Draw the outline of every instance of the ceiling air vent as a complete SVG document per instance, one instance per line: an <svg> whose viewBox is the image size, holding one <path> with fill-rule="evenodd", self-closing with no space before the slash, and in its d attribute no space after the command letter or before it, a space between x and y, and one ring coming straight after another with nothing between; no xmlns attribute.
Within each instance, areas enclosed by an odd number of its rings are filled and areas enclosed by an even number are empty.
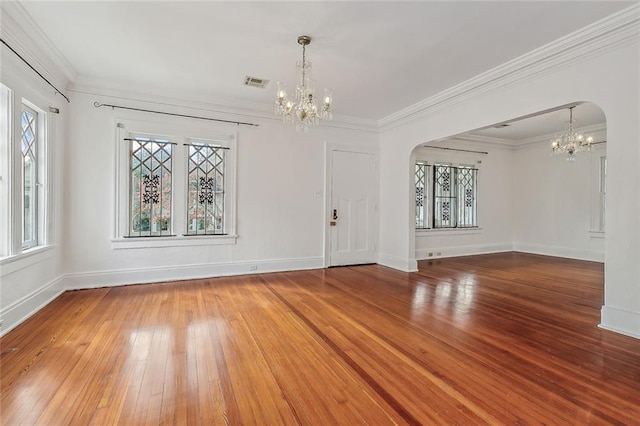
<svg viewBox="0 0 640 426"><path fill-rule="evenodd" d="M269 80L250 76L246 76L244 80L244 85L247 86L259 88L264 89L269 82Z"/></svg>
<svg viewBox="0 0 640 426"><path fill-rule="evenodd" d="M498 128L497 129L508 127L511 125L507 123L501 123L503 124L499 124L492 127L494 128Z"/></svg>

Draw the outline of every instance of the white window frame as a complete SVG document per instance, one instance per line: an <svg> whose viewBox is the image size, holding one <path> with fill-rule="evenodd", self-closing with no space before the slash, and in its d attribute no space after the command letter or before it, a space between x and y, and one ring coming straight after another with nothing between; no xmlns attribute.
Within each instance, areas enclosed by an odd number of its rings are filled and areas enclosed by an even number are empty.
<svg viewBox="0 0 640 426"><path fill-rule="evenodd" d="M451 233L455 232L462 233L471 233L481 230L480 225L478 191L480 167L467 162L436 161L417 158L414 164L413 172L415 173L415 164L422 164L426 166L430 166L425 176L425 194L424 198L425 206L429 211L425 214L428 222L424 228L415 227L416 232L424 232L437 233L442 232ZM476 224L472 226L438 227L434 227L435 215L435 202L433 194L433 190L435 184L433 175L435 166L445 166L457 168L456 170L460 168L473 169L477 171L476 178L474 183L475 195L475 212ZM458 201L456 196L455 208L458 209ZM456 192L458 192L457 179L456 180ZM414 213L414 224L417 222ZM414 211L415 209L415 196L414 198ZM459 213L456 210L456 218Z"/></svg>
<svg viewBox="0 0 640 426"><path fill-rule="evenodd" d="M0 117L0 258L6 257L13 254L13 244L14 228L11 226L13 214L13 197L14 189L12 185L13 166L12 155L14 151L13 134L13 90L0 82L0 101L2 105Z"/></svg>
<svg viewBox="0 0 640 426"><path fill-rule="evenodd" d="M39 198L43 191L40 189L43 183L41 178L40 171L42 167L41 162L41 151L44 147L44 142L41 136L44 127L40 124L45 115L30 106L24 100L21 106L20 117L21 126L20 129L20 135L21 171L20 169L21 178L20 182L22 207L21 211L22 225L22 250L24 251L38 246L41 239L38 232L41 228L38 223L41 217L40 206L41 204ZM25 178L24 154L22 151L22 138L23 134L22 123L22 117L25 112L34 117L35 123L35 145L34 154L35 180L32 184L33 188L33 199L30 199L29 204L31 220L31 239L25 239L26 224L25 205Z"/></svg>
<svg viewBox="0 0 640 426"><path fill-rule="evenodd" d="M55 123L54 114L48 113L48 101L18 80L8 76L8 81L0 83L0 100L4 107L5 113L0 119L0 194L4 202L0 211L0 232L5 237L0 240L0 265L5 265L47 250L51 247L53 237L52 204L50 196L52 185L50 162L53 152L50 147L51 134L55 136ZM24 106L37 114L37 147L37 173L35 185L35 230L35 237L27 244L23 244L24 214L22 151L21 147L22 139L21 117Z"/></svg>
<svg viewBox="0 0 640 426"><path fill-rule="evenodd" d="M112 249L131 249L161 247L178 247L229 244L235 244L237 240L236 221L237 131L224 127L212 126L209 122L204 125L174 121L139 121L134 119L120 118L113 123L116 130L115 145L115 204L112 245ZM129 215L129 146L125 140L136 134L167 139L176 144L172 154L172 236L148 237L128 237ZM188 198L187 189L187 170L188 152L186 144L193 140L209 142L228 149L225 161L225 235L187 235L187 222L186 218Z"/></svg>

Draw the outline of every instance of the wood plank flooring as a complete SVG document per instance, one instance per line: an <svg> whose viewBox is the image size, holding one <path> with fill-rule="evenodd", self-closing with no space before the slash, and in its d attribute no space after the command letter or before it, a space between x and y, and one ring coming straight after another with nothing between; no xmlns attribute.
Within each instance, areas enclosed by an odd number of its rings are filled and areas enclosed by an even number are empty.
<svg viewBox="0 0 640 426"><path fill-rule="evenodd" d="M0 340L1 360L0 415L3 424L83 425L194 424L266 425L437 424L640 424L640 341L596 328L603 299L603 268L601 264L516 253L506 253L420 262L420 272L408 274L375 265L209 279L67 292Z"/></svg>

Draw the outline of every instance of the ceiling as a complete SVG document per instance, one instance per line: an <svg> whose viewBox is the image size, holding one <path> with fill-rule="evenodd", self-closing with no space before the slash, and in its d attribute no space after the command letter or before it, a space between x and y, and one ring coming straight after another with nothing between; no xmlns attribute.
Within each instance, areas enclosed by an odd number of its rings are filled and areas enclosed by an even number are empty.
<svg viewBox="0 0 640 426"><path fill-rule="evenodd" d="M552 111L538 113L538 114L509 121L507 127L502 127L494 126L465 133L465 135L472 137L478 136L492 139L497 142L503 141L506 144L518 144L542 136L547 136L559 133L566 132L569 121L569 109L565 107ZM606 120L604 112L595 104L591 103L583 103L574 105L573 116L575 127L578 129L585 127L597 126L598 130L602 130Z"/></svg>
<svg viewBox="0 0 640 426"><path fill-rule="evenodd" d="M600 1L485 1L392 2L368 1L338 2L250 2L186 1L94 2L25 1L20 4L77 72L76 84L102 87L231 105L246 104L267 107L272 106L276 80L284 80L291 88L295 83L295 62L301 58L301 49L296 40L302 33L313 38L306 57L312 62L316 88L331 87L334 91L335 114L339 115L378 120L633 4L634 2ZM247 87L242 84L246 75L272 80L266 89Z"/></svg>

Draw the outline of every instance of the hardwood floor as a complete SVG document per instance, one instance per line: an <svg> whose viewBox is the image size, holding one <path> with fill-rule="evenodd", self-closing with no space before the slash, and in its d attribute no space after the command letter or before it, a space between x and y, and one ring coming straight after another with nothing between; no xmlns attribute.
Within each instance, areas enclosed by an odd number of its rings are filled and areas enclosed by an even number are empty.
<svg viewBox="0 0 640 426"><path fill-rule="evenodd" d="M135 424L350 424L640 424L640 341L596 328L603 299L603 269L601 264L514 253L506 253L420 262L420 272L407 274L376 265L212 279L67 292L0 340L2 354L0 399L2 424L84 425Z"/></svg>

